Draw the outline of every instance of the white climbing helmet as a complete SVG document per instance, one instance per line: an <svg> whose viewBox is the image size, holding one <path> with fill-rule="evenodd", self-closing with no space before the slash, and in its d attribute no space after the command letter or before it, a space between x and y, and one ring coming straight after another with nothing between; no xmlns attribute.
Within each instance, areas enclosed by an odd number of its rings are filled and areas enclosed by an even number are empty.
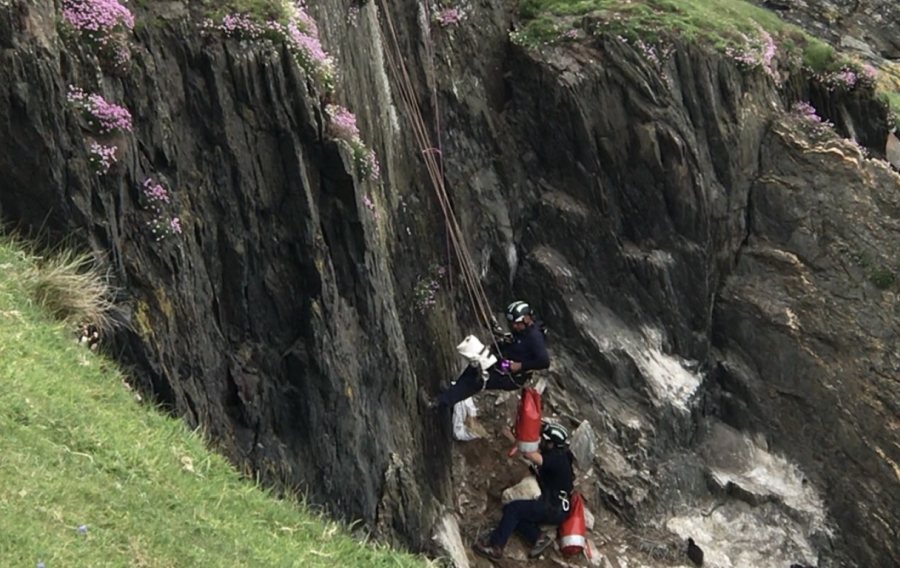
<svg viewBox="0 0 900 568"><path fill-rule="evenodd" d="M525 316L533 314L531 307L524 301L515 301L508 306L506 310L506 318L510 323L519 322L523 320Z"/></svg>
<svg viewBox="0 0 900 568"><path fill-rule="evenodd" d="M541 436L542 441L556 447L566 447L569 443L569 434L566 428L556 423L546 422L542 425Z"/></svg>

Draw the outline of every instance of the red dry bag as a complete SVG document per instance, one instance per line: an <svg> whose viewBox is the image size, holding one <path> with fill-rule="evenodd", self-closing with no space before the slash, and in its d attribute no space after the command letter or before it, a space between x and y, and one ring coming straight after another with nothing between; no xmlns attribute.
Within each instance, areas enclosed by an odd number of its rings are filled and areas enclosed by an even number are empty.
<svg viewBox="0 0 900 568"><path fill-rule="evenodd" d="M517 451L525 453L538 451L540 445L542 425L542 404L540 392L532 388L525 388L522 393L516 423L516 431Z"/></svg>
<svg viewBox="0 0 900 568"><path fill-rule="evenodd" d="M567 557L576 555L584 551L586 546L586 527L583 500L579 493L573 493L570 502L570 507L568 516L558 528L558 533L560 549L563 555Z"/></svg>

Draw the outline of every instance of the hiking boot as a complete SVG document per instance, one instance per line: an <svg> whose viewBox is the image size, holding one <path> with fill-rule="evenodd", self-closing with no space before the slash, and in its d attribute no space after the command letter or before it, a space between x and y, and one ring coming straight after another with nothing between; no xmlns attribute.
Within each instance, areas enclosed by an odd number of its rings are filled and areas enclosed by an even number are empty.
<svg viewBox="0 0 900 568"><path fill-rule="evenodd" d="M529 558L536 558L542 554L553 542L553 538L546 534L542 534L534 545L529 552L528 555Z"/></svg>
<svg viewBox="0 0 900 568"><path fill-rule="evenodd" d="M492 560L498 560L502 559L503 555L502 549L497 546L491 546L486 538L480 538L474 542L472 546L474 551L478 554Z"/></svg>

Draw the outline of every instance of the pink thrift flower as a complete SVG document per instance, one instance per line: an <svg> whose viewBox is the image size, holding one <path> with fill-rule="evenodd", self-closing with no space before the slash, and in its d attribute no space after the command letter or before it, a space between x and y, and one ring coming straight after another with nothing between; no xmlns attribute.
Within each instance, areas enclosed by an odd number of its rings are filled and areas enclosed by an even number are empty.
<svg viewBox="0 0 900 568"><path fill-rule="evenodd" d="M156 182L151 178L147 178L143 183L143 191L147 199L152 202L162 203L166 204L170 202L170 198L167 189L160 183Z"/></svg>
<svg viewBox="0 0 900 568"><path fill-rule="evenodd" d="M870 82L875 82L878 77L878 70L873 66L869 64L865 64L862 69L863 74L865 78Z"/></svg>
<svg viewBox="0 0 900 568"><path fill-rule="evenodd" d="M113 164L117 162L116 154L117 150L116 146L100 144L96 142L92 142L89 146L89 159L97 174L102 176L109 172Z"/></svg>
<svg viewBox="0 0 900 568"><path fill-rule="evenodd" d="M85 107L89 115L89 120L92 120L102 133L106 133L118 130L124 132L130 132L132 129L132 118L130 113L126 108L107 101L101 96L97 94L93 94L88 97Z"/></svg>
<svg viewBox="0 0 900 568"><path fill-rule="evenodd" d="M326 107L326 112L329 117L329 129L334 137L348 142L352 142L359 139L359 131L356 118L354 114L343 106L331 104Z"/></svg>
<svg viewBox="0 0 900 568"><path fill-rule="evenodd" d="M363 159L363 169L366 176L373 181L378 181L381 175L380 164L374 151L370 149L366 153Z"/></svg>
<svg viewBox="0 0 900 568"><path fill-rule="evenodd" d="M444 8L437 12L434 18L442 27L456 26L461 22L464 17L463 12L458 8L455 7L451 8Z"/></svg>
<svg viewBox="0 0 900 568"><path fill-rule="evenodd" d="M134 26L134 15L117 0L63 0L63 19L73 27L81 32L86 33L102 41L102 37L121 28L132 30Z"/></svg>

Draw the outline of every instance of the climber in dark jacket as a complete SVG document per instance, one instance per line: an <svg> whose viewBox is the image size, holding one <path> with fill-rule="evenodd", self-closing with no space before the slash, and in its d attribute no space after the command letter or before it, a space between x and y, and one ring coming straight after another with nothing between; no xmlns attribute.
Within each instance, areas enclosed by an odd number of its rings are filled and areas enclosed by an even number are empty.
<svg viewBox="0 0 900 568"><path fill-rule="evenodd" d="M567 518L569 507L569 501L574 484L573 457L568 448L568 431L558 424L546 423L542 427L540 451L525 453L524 457L530 461L541 490L541 496L537 499L512 501L504 506L502 517L498 525L490 534L477 539L473 546L476 553L497 560L502 558L505 545L514 532L518 531L532 547L529 553L529 558L537 558L553 541L553 537L541 533L540 525L559 525Z"/></svg>
<svg viewBox="0 0 900 568"><path fill-rule="evenodd" d="M450 406L469 398L481 390L516 390L523 386L531 371L549 368L550 360L545 343L544 333L535 322L533 312L528 303L517 301L507 306L506 315L512 334L499 346L501 361L490 367L487 380L483 380L481 367L469 366L460 376L455 383L439 395L437 401L440 406Z"/></svg>

